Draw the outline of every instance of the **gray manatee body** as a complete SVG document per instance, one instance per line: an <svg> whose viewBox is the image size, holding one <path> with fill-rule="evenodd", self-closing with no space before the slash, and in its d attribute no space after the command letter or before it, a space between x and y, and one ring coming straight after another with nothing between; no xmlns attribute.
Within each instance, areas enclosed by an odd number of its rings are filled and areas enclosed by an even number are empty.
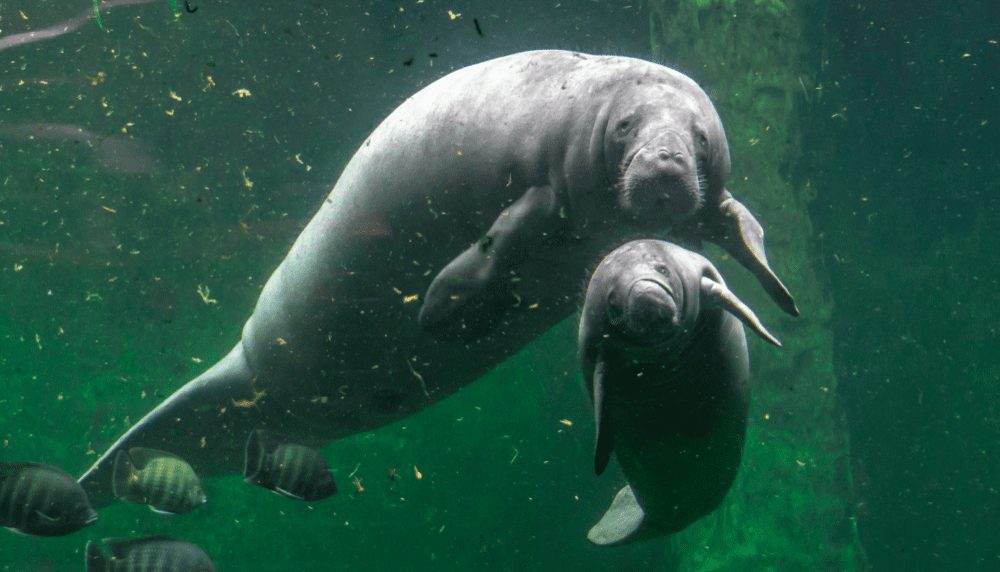
<svg viewBox="0 0 1000 572"><path fill-rule="evenodd" d="M614 452L628 481L602 519L590 531L587 538L600 545L621 543L679 531L714 510L721 502L739 470L747 423L749 366L746 341L741 321L769 342L780 345L762 326L754 314L727 289L719 273L706 258L665 241L646 240L629 242L615 250L600 263L589 283L579 329L579 348L585 379L593 400L597 427L594 470L600 475Z"/></svg>
<svg viewBox="0 0 1000 572"><path fill-rule="evenodd" d="M119 449L140 446L165 450L186 458L200 474L240 471L244 444L252 429L269 430L313 446L401 419L459 390L575 311L574 289L589 263L633 233L682 229L688 237L714 239L740 258L787 311L795 312L790 296L765 263L759 223L723 188L729 169L728 147L719 117L704 92L688 77L659 65L633 58L590 56L561 50L519 53L463 68L440 79L406 100L375 129L354 155L324 203L268 280L236 346L213 367L175 392L115 442L80 479L97 506L110 501L110 462Z"/></svg>

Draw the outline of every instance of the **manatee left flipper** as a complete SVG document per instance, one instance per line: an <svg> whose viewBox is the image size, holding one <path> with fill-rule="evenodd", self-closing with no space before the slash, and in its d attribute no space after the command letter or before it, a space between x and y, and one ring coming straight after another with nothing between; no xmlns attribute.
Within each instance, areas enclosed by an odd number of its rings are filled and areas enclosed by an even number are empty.
<svg viewBox="0 0 1000 572"><path fill-rule="evenodd" d="M698 219L677 232L683 238L706 239L719 245L744 266L753 273L765 290L783 311L793 316L799 316L799 311L789 291L769 266L765 252L763 228L747 207L732 197L728 190L724 189L717 209L706 208Z"/></svg>
<svg viewBox="0 0 1000 572"><path fill-rule="evenodd" d="M611 505L602 517L589 531L587 537L590 542L603 546L620 544L644 540L666 533L646 524L646 514L638 503L631 486L627 485L616 494Z"/></svg>
<svg viewBox="0 0 1000 572"><path fill-rule="evenodd" d="M440 271L429 286L419 316L420 326L437 338L469 341L486 335L496 327L503 315L514 302L509 283L510 272L526 258L533 247L560 225L558 202L552 188L548 186L530 187L521 197L502 212L485 235L454 259Z"/></svg>

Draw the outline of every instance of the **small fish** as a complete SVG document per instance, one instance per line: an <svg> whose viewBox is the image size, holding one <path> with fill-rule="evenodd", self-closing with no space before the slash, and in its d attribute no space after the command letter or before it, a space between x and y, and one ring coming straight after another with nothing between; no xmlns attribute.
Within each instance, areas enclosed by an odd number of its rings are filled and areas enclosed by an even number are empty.
<svg viewBox="0 0 1000 572"><path fill-rule="evenodd" d="M247 443L244 472L246 482L266 488L286 497L310 501L323 499L336 494L337 488L332 475L322 455L314 449L291 442L277 435L257 430L251 433Z"/></svg>
<svg viewBox="0 0 1000 572"><path fill-rule="evenodd" d="M148 536L144 537L116 539L108 537L102 541L110 553L110 558L95 541L89 541L86 546L85 561L86 572L141 572L146 571L169 572L215 572L215 566L207 554L199 547L191 543L164 536Z"/></svg>
<svg viewBox="0 0 1000 572"><path fill-rule="evenodd" d="M43 464L0 462L0 525L21 533L42 536L59 536L69 534L95 522L99 516L92 508L85 492L73 477L58 468Z"/></svg>
<svg viewBox="0 0 1000 572"><path fill-rule="evenodd" d="M116 497L130 502L149 505L153 511L174 514L185 513L207 501L197 475L189 464L181 458L163 451L138 447L117 453L114 464L113 490Z"/></svg>

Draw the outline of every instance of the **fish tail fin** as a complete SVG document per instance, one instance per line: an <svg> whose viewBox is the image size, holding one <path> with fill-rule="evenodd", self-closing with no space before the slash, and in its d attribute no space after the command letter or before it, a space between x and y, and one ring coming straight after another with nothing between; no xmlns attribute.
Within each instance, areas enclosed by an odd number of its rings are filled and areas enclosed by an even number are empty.
<svg viewBox="0 0 1000 572"><path fill-rule="evenodd" d="M107 572L109 569L109 563L103 552L97 542L91 541L87 542L85 552L85 568L86 572Z"/></svg>
<svg viewBox="0 0 1000 572"><path fill-rule="evenodd" d="M268 453L268 444L261 430L254 430L250 434L247 440L245 454L245 461L243 475L248 483L260 485L262 484L264 470Z"/></svg>
<svg viewBox="0 0 1000 572"><path fill-rule="evenodd" d="M127 499L130 495L135 480L137 475L135 465L129 453L124 450L119 450L115 456L113 468L112 489L115 498L122 499Z"/></svg>

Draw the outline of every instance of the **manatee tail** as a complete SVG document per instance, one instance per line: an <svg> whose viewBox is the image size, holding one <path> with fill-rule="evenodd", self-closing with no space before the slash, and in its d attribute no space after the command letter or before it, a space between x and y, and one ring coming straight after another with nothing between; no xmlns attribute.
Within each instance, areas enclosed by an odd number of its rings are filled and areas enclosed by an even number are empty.
<svg viewBox="0 0 1000 572"><path fill-rule="evenodd" d="M255 406L237 407L236 402L253 398L252 374L246 360L240 343L233 350L211 368L182 387L140 420L112 445L79 480L95 509L109 504L115 500L113 483L115 460L119 452L125 452L134 447L148 447L170 452L184 459L201 475L240 471L243 465L244 447L249 433L258 426L260 414Z"/></svg>
<svg viewBox="0 0 1000 572"><path fill-rule="evenodd" d="M594 544L602 546L624 544L648 539L665 533L649 525L645 513L638 503L634 493L630 486L626 485L616 495L611 505L599 521L590 530L587 536L588 540Z"/></svg>

